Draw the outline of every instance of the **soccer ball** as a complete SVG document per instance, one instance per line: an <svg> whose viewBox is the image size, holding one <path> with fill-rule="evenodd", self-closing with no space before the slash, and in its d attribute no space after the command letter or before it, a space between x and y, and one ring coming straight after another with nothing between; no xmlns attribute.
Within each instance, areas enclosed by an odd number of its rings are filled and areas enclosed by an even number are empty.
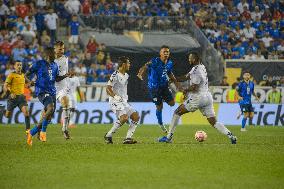
<svg viewBox="0 0 284 189"><path fill-rule="evenodd" d="M195 138L198 142L202 142L206 140L207 138L207 134L203 131L197 131L195 134Z"/></svg>

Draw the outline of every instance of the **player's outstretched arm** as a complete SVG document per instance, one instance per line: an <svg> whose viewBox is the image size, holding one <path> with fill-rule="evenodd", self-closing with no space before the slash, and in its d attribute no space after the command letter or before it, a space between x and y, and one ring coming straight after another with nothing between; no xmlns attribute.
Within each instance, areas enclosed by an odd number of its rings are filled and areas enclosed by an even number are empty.
<svg viewBox="0 0 284 189"><path fill-rule="evenodd" d="M59 82L66 78L70 76L70 74L68 73L64 74L66 75L61 76L57 75L55 81L58 82Z"/></svg>
<svg viewBox="0 0 284 189"><path fill-rule="evenodd" d="M174 75L172 74L174 73L169 73L171 74L168 74L170 81L174 83L176 87L179 91L183 91L182 87L181 86L178 82Z"/></svg>
<svg viewBox="0 0 284 189"><path fill-rule="evenodd" d="M140 80L143 80L143 76L144 76L147 70L148 65L152 64L150 63L152 62L147 62L146 64L139 69L137 76Z"/></svg>
<svg viewBox="0 0 284 189"><path fill-rule="evenodd" d="M116 101L121 102L122 102L122 97L119 96L114 93L111 85L107 85L107 86L106 90L108 95L114 98Z"/></svg>
<svg viewBox="0 0 284 189"><path fill-rule="evenodd" d="M188 75L179 76L175 76L176 80L179 82L184 82L188 80L190 80L190 76L187 74Z"/></svg>

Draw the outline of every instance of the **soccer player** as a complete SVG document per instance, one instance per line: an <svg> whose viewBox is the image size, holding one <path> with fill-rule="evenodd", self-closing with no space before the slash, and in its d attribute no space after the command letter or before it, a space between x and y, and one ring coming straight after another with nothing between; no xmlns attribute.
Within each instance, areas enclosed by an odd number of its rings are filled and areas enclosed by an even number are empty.
<svg viewBox="0 0 284 189"><path fill-rule="evenodd" d="M254 109L251 102L251 97L252 95L255 96L256 100L258 101L259 99L255 92L254 91L254 84L250 79L251 76L249 72L244 72L243 77L243 81L241 81L238 85L237 89L239 97L239 103L241 110L244 115L243 119L242 120L242 124L241 131L246 131L245 126L248 118L252 119L254 115Z"/></svg>
<svg viewBox="0 0 284 189"><path fill-rule="evenodd" d="M23 113L25 117L26 133L27 135L30 129L30 120L27 101L26 102L26 98L24 95L25 77L23 73L22 72L22 62L17 61L16 63L15 61L14 67L15 71L9 74L4 84L2 97L9 95L7 102L7 109L5 112L5 117L9 118L11 115L14 108L19 107L19 108Z"/></svg>
<svg viewBox="0 0 284 189"><path fill-rule="evenodd" d="M160 49L160 57L157 57L153 58L142 67L140 68L138 73L137 75L139 79L143 80L143 77L147 70L148 70L148 87L150 95L152 99L152 101L156 106L156 115L160 128L167 134L167 130L163 123L162 114L163 105L163 101L165 101L168 105L173 106L175 105L175 102L171 92L169 89L169 81L173 81L176 86L179 90L180 87L175 78L172 72L173 68L173 63L169 58L170 54L170 50L168 46L163 45Z"/></svg>
<svg viewBox="0 0 284 189"><path fill-rule="evenodd" d="M38 124L32 129L28 133L28 137L27 141L28 145L32 145L32 138L36 133L40 131L40 137L41 141L46 142L46 132L47 126L54 113L56 105L56 94L55 81L59 81L69 76L68 74L63 76L59 76L59 72L58 65L54 61L55 58L54 49L49 47L45 49L43 57L45 59L35 62L37 63L33 64L26 74L26 79L32 74L36 75L35 90L35 94L38 98L40 102L44 105L44 111L43 117Z"/></svg>
<svg viewBox="0 0 284 189"><path fill-rule="evenodd" d="M123 142L123 144L133 144L138 143L132 137L134 133L140 118L138 112L134 110L128 102L127 87L129 75L125 72L129 71L130 66L130 62L128 57L123 56L118 58L118 70L113 73L110 78L107 84L107 93L109 96L109 101L112 111L116 114L117 118L117 122L114 122L113 127L106 134L104 138L107 144L111 144L113 143L112 139L112 135L126 122L131 119L128 131L126 137Z"/></svg>
<svg viewBox="0 0 284 189"><path fill-rule="evenodd" d="M206 116L209 123L220 132L225 135L230 139L232 144L236 144L237 138L221 123L217 122L213 106L213 101L212 96L208 89L208 79L206 70L205 66L201 62L199 56L195 53L191 53L189 56L189 63L195 66L191 70L187 75L183 76L183 81L190 80L190 84L188 88L183 91L188 96L184 104L182 104L175 110L167 136L165 136L159 139L159 142L166 142L168 143L172 141L173 135L176 127L179 121L181 115L183 115L189 112L195 112L198 108L204 116Z"/></svg>
<svg viewBox="0 0 284 189"><path fill-rule="evenodd" d="M75 116L74 118L76 108L77 100L77 96L76 92L78 93L80 98L80 102L82 102L84 99L84 97L81 92L79 86L80 88L80 83L79 79L75 74L74 69L71 69L70 71L70 75L72 75L72 77L68 79L68 81L70 89L69 101L70 115L70 119L68 127L69 126L74 126L75 122Z"/></svg>
<svg viewBox="0 0 284 189"><path fill-rule="evenodd" d="M68 78L66 78L58 82L57 81L55 85L56 87L56 98L60 103L62 107L63 111L62 114L63 120L63 124L62 131L63 135L66 140L70 139L70 135L68 131L68 127L70 119L69 99L71 95L71 92L68 83ZM58 65L59 69L59 76L63 76L68 73L68 58L64 55L65 45L64 47L64 42L60 41L56 41L54 46L55 56L55 63Z"/></svg>

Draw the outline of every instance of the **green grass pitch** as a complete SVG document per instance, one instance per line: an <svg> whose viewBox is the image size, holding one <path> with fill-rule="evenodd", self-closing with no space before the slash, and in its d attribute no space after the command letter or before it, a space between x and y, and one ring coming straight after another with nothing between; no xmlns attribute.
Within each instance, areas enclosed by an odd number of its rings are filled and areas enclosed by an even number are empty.
<svg viewBox="0 0 284 189"><path fill-rule="evenodd" d="M42 143L35 138L32 147L28 147L25 142L24 126L4 126L0 125L0 189L15 188L19 189L48 188L66 188L71 189L76 188L131 189L163 188L170 189L194 188L219 189L226 188L269 189L284 188L284 127L249 127L247 132L240 132L240 127L229 127L238 138L238 145L231 145L228 139L209 126L178 126L173 144L162 144L155 142L162 134L157 126L142 126L138 127L134 136L139 143L135 145L123 145L122 141L128 128L124 125L114 137L114 145L105 145L103 137L111 125L81 125L71 130L73 139L69 141L64 140L59 126L48 126L48 142ZM204 130L208 136L207 142L199 143L194 139L194 133L198 130Z"/></svg>

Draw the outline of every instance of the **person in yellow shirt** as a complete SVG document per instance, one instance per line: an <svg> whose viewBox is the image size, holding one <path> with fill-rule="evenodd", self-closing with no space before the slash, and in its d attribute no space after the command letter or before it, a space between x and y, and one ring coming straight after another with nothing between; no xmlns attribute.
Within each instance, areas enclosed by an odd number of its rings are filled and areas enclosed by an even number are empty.
<svg viewBox="0 0 284 189"><path fill-rule="evenodd" d="M238 83L235 83L231 86L233 87L229 90L228 91L226 95L226 99L228 103L237 103L238 101L238 95L236 90L237 84Z"/></svg>
<svg viewBox="0 0 284 189"><path fill-rule="evenodd" d="M11 73L8 75L4 84L2 97L8 96L7 104L7 108L5 112L5 117L9 118L12 114L12 112L17 106L22 111L25 117L26 130L26 134L29 131L30 127L30 118L28 109L28 105L26 99L24 95L25 77L23 73L22 72L22 62L15 62L14 67L15 71Z"/></svg>
<svg viewBox="0 0 284 189"><path fill-rule="evenodd" d="M272 87L272 92L271 90L268 94L268 103L277 104L281 104L281 100L282 96L281 97L281 92L277 90L277 88L276 84L273 84Z"/></svg>

